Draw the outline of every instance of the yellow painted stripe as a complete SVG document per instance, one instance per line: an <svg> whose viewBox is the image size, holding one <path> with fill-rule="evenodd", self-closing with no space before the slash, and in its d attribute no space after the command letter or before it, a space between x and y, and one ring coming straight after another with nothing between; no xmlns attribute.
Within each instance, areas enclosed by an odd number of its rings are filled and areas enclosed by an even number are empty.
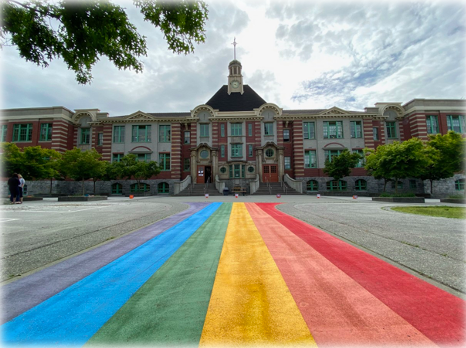
<svg viewBox="0 0 466 348"><path fill-rule="evenodd" d="M295 302L290 293L282 276L243 203L234 203L229 222L207 313L200 342L200 346L215 345L237 345L266 344L295 346L299 345L308 346L316 344Z"/></svg>

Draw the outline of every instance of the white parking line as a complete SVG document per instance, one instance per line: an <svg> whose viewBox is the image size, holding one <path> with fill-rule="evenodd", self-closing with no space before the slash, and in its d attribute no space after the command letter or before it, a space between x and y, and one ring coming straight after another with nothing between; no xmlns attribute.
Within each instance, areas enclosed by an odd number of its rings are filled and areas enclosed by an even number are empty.
<svg viewBox="0 0 466 348"><path fill-rule="evenodd" d="M12 221L19 220L19 219L4 218L0 218L0 223Z"/></svg>
<svg viewBox="0 0 466 348"><path fill-rule="evenodd" d="M62 210L55 211L51 210L44 211L32 210L0 210L0 213L16 212L29 213L73 213L88 210L105 208L109 206L101 206L99 207L95 207L83 209L75 210L66 210L68 211Z"/></svg>

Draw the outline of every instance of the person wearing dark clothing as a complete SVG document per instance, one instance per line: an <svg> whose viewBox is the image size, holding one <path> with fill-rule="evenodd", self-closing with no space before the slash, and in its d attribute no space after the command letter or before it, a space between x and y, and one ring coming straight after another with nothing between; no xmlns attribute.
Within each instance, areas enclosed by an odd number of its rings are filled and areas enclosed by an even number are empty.
<svg viewBox="0 0 466 348"><path fill-rule="evenodd" d="M15 204L16 202L16 198L18 194L18 188L20 184L20 182L17 174L16 173L8 180L8 184L10 192L10 200L11 204Z"/></svg>

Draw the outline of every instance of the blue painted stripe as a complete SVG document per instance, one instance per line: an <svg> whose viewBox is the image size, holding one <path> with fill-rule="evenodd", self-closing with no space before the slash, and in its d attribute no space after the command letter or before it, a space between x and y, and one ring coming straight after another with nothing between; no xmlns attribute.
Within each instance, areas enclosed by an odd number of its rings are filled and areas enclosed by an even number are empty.
<svg viewBox="0 0 466 348"><path fill-rule="evenodd" d="M59 293L3 325L3 341L7 343L30 343L54 345L69 344L83 344L109 320L116 312L164 263L219 207L223 203L212 203L204 209L171 228L85 278Z"/></svg>

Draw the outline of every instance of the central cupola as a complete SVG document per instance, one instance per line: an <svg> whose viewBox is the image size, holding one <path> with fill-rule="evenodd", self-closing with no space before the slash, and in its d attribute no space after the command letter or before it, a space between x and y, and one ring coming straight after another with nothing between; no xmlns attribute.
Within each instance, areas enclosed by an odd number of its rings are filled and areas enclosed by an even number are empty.
<svg viewBox="0 0 466 348"><path fill-rule="evenodd" d="M242 67L241 63L236 59L236 38L233 43L234 47L234 60L230 62L228 67L229 71L228 80L228 94L235 93L239 93L243 94L244 93L242 72L241 74Z"/></svg>

